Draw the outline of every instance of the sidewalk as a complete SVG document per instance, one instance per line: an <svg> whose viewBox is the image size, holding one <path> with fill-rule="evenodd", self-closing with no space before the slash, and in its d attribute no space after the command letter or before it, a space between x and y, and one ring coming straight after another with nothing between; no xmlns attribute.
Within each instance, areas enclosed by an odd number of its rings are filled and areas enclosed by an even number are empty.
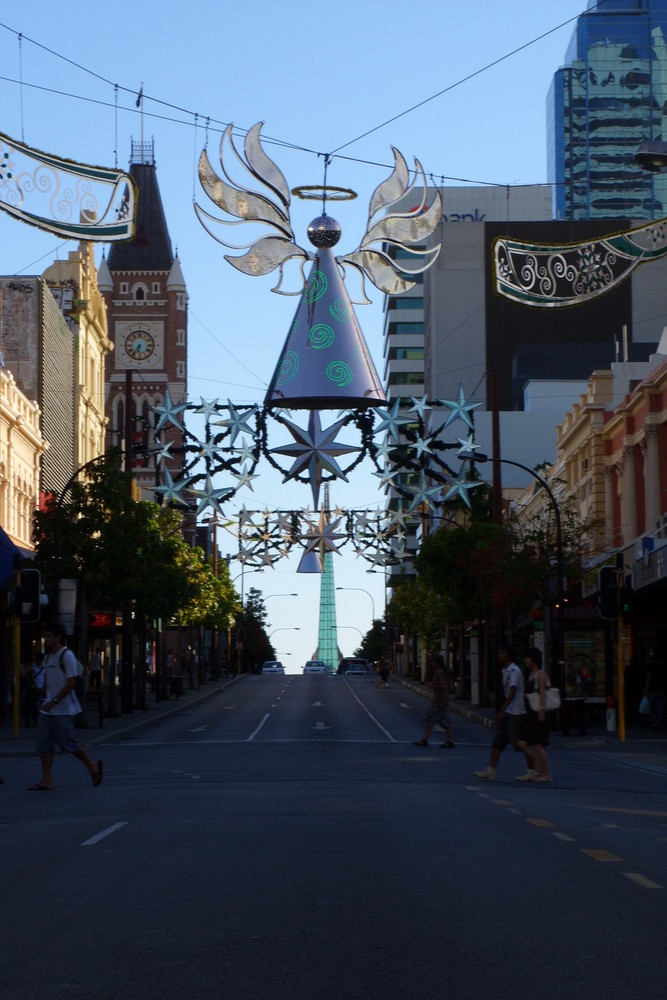
<svg viewBox="0 0 667 1000"><path fill-rule="evenodd" d="M578 729L574 728L566 735L558 731L554 732L554 737L570 748L578 746L609 750L631 750L635 753L646 753L664 758L664 764L667 769L667 725L657 732L652 732L647 721L633 721L626 725L625 741L621 740L618 731L608 732L606 725L606 715L604 711L600 719L587 719L585 735L581 735ZM495 710L490 707L475 706L468 700L451 698L449 707L452 714L460 716L490 729L494 726ZM429 699L433 696L431 689L426 685L407 678L394 677L395 681L424 697Z"/></svg>
<svg viewBox="0 0 667 1000"><path fill-rule="evenodd" d="M83 747L90 746L103 742L107 743L127 736L136 730L158 725L170 716L192 706L217 694L236 681L238 676L226 676L214 682L210 681L198 688L190 689L186 687L182 695L156 702L154 692L147 692L147 703L146 710L134 709L132 713L111 718L104 716L102 729L98 727L97 714L89 705L84 717L89 727L77 728L76 733ZM8 719L4 726L0 726L0 757L9 756L35 756L36 727L19 726L18 739L14 739L13 718L8 712Z"/></svg>

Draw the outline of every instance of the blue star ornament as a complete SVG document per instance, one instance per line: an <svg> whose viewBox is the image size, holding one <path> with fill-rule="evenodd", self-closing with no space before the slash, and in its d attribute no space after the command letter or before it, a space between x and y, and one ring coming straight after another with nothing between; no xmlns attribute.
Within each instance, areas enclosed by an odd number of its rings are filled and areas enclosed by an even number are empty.
<svg viewBox="0 0 667 1000"><path fill-rule="evenodd" d="M154 412L160 416L155 428L155 433L159 433L167 424L171 424L183 432L184 429L183 424L180 416L187 407L187 402L176 404L172 402L168 389L166 387L162 404L154 407Z"/></svg>
<svg viewBox="0 0 667 1000"><path fill-rule="evenodd" d="M218 416L218 399L208 401L201 397L200 396L201 406L196 409L195 413L205 415L206 421L211 421L213 417Z"/></svg>
<svg viewBox="0 0 667 1000"><path fill-rule="evenodd" d="M405 425L410 423L410 418L398 415L402 401L396 400L391 409L379 408L375 411L380 419L378 424L373 431L374 436L384 431L398 443L400 443L400 428Z"/></svg>
<svg viewBox="0 0 667 1000"><path fill-rule="evenodd" d="M308 429L304 429L288 420L283 421L295 440L294 444L272 449L272 453L294 456L295 460L290 470L285 475L283 482L297 478L299 474L307 471L313 495L314 506L317 506L323 471L327 471L336 478L348 482L347 477L336 461L334 457L359 451L356 446L342 444L335 440L337 434L346 421L340 420L324 430L322 430L319 411L310 411Z"/></svg>
<svg viewBox="0 0 667 1000"><path fill-rule="evenodd" d="M189 485L192 481L191 477L175 482L174 481L167 467L164 468L164 484L155 488L154 492L162 494L165 505L174 502L187 506L187 501L183 499L182 493Z"/></svg>
<svg viewBox="0 0 667 1000"><path fill-rule="evenodd" d="M457 440L461 446L457 453L457 457L463 461L474 460L476 451L479 451L481 446L475 443L473 435L471 433L465 440L457 436Z"/></svg>
<svg viewBox="0 0 667 1000"><path fill-rule="evenodd" d="M428 480L423 470L420 471L419 485L410 491L412 494L412 499L407 511L410 513L418 507L423 505L428 508L433 508L435 500L439 500L442 489L442 485L428 486Z"/></svg>
<svg viewBox="0 0 667 1000"><path fill-rule="evenodd" d="M461 419L473 430L473 423L470 415L472 411L481 405L481 403L466 403L463 386L464 385L460 384L456 400L438 400L438 402L451 411L443 427L447 427L457 419Z"/></svg>
<svg viewBox="0 0 667 1000"><path fill-rule="evenodd" d="M416 413L423 421L425 418L425 414L427 410L431 410L432 406L428 404L426 395L419 400L412 396L410 397L413 405L407 409L409 413Z"/></svg>
<svg viewBox="0 0 667 1000"><path fill-rule="evenodd" d="M254 428L250 426L249 422L256 412L256 407L253 406L246 410L237 409L233 403L228 398L228 404L229 416L222 420L216 422L217 425L226 426L230 429L230 445L233 446L239 433L246 434L253 438L254 434Z"/></svg>
<svg viewBox="0 0 667 1000"><path fill-rule="evenodd" d="M452 500L458 496L463 500L466 505L470 508L470 502L468 494L471 490L483 484L481 480L470 481L466 479L467 468L464 464L459 471L458 476L454 479L449 487L448 491L443 498L443 503Z"/></svg>
<svg viewBox="0 0 667 1000"><path fill-rule="evenodd" d="M218 513L223 514L221 502L233 495L235 491L234 487L229 487L221 489L214 489L210 473L206 479L205 488L202 490L191 488L187 491L199 499L198 505L194 516L199 516L203 511L210 507Z"/></svg>

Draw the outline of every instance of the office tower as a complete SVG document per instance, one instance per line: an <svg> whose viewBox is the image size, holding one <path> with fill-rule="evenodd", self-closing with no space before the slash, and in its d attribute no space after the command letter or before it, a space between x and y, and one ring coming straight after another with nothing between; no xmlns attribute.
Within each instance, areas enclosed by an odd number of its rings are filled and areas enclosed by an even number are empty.
<svg viewBox="0 0 667 1000"><path fill-rule="evenodd" d="M667 175L646 173L634 164L634 155L643 141L667 139L667 0L590 0L587 9L577 20L564 65L555 72L547 103L548 135L548 181L554 185L554 217L566 219L618 218L627 220L663 217L667 212Z"/></svg>

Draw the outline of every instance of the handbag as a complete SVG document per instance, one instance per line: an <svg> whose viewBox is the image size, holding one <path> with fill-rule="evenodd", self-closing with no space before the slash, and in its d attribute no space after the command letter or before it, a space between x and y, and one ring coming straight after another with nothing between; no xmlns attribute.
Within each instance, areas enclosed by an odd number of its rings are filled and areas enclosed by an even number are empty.
<svg viewBox="0 0 667 1000"><path fill-rule="evenodd" d="M648 696L644 695L641 700L638 709L638 713L641 715L650 715L650 701Z"/></svg>
<svg viewBox="0 0 667 1000"><path fill-rule="evenodd" d="M550 682L547 675L547 683L544 694L544 712L556 711L561 705L560 693L557 687L550 686ZM531 709L538 713L540 709L540 695L538 690L533 692L527 693L526 698Z"/></svg>

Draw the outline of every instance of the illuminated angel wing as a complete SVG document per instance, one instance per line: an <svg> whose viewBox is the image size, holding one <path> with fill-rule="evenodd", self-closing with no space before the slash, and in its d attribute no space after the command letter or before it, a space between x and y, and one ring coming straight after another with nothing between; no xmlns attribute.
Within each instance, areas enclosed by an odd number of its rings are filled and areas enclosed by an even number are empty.
<svg viewBox="0 0 667 1000"><path fill-rule="evenodd" d="M572 306L605 293L626 279L639 264L667 255L667 218L637 228L597 239L562 245L539 245L503 238L495 239L493 246L494 287L498 294L521 304L539 307L557 307Z"/></svg>
<svg viewBox="0 0 667 1000"><path fill-rule="evenodd" d="M240 156L234 145L231 124L224 132L220 146L220 163L223 177L218 176L211 165L205 148L201 153L198 172L203 189L216 206L234 219L214 217L195 202L195 211L202 225L213 238L230 249L248 251L240 256L225 255L225 260L244 273L254 276L267 274L279 267L280 279L272 291L282 292L283 267L288 260L295 258L300 259L303 278L303 267L312 255L296 244L290 220L290 191L282 172L265 153L261 144L261 130L263 123L259 122L247 132L244 147L245 159ZM228 167L229 157L233 158L263 186L265 193L246 190L231 179ZM226 235L230 227L241 226L247 223L255 223L264 227L262 234L239 245L230 242Z"/></svg>
<svg viewBox="0 0 667 1000"><path fill-rule="evenodd" d="M413 244L422 243L433 234L442 216L442 202L438 191L431 205L426 208L427 188L424 173L419 161L415 159L415 178L410 184L408 166L401 153L392 146L395 164L392 174L377 187L370 200L366 232L358 249L352 253L336 258L343 269L348 265L360 270L382 291L388 294L396 294L412 288L416 284L405 275L417 275L427 270L436 260L441 248L441 244L425 249L416 249ZM388 213L373 222L378 213L401 200L415 188L419 179L421 183L421 201L406 213ZM385 250L387 246L402 250L400 264Z"/></svg>

